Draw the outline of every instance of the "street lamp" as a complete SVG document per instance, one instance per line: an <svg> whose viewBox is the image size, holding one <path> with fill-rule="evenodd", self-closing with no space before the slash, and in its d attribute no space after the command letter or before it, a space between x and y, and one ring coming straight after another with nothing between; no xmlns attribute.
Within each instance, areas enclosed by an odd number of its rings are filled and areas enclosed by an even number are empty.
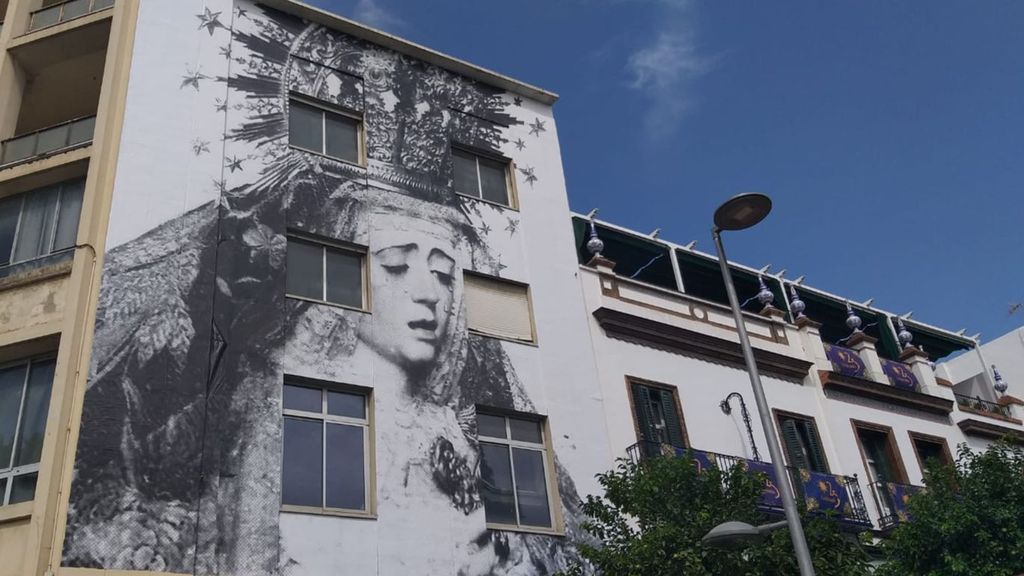
<svg viewBox="0 0 1024 576"><path fill-rule="evenodd" d="M769 196L758 193L747 193L735 196L724 203L715 211L713 234L723 279L735 321L742 351L765 435L767 445L781 493L786 520L797 558L801 576L814 576L815 573L791 488L791 480L785 468L775 429L755 361L721 239L721 232L743 230L754 226L766 217L773 207ZM750 534L732 525L732 530L725 533Z"/></svg>
<svg viewBox="0 0 1024 576"><path fill-rule="evenodd" d="M768 533L788 526L786 521L777 522L758 526L754 526L744 522L734 521L727 521L712 528L701 540L705 546L728 550L738 550L761 542Z"/></svg>

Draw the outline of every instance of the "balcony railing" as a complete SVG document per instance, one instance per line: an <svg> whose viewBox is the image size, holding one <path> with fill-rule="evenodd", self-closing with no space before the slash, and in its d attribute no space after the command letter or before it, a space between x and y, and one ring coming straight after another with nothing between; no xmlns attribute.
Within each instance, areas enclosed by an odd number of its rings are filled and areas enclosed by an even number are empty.
<svg viewBox="0 0 1024 576"><path fill-rule="evenodd" d="M115 0L67 0L67 1L42 8L31 13L28 28L29 32L49 27L93 13L113 6Z"/></svg>
<svg viewBox="0 0 1024 576"><path fill-rule="evenodd" d="M1012 418L1009 407L992 402L984 400L978 397L972 397L960 394L955 394L956 400L958 405L963 408L973 409L972 410L1005 418Z"/></svg>
<svg viewBox="0 0 1024 576"><path fill-rule="evenodd" d="M0 167L15 163L72 149L92 142L95 125L95 116L90 116L69 121L9 139L0 143Z"/></svg>
<svg viewBox="0 0 1024 576"><path fill-rule="evenodd" d="M909 498L922 491L923 487L883 481L876 481L870 485L879 513L879 528L883 530L891 528L900 523L912 520L908 507Z"/></svg>
<svg viewBox="0 0 1024 576"><path fill-rule="evenodd" d="M838 521L859 529L870 528L872 524L856 477L828 474L786 466L794 496L811 513L835 517ZM766 484L758 505L760 511L771 514L783 514L782 497L773 467L770 463L751 460L734 456L696 450L692 450L693 460L701 471L714 467L724 471L739 466L750 472L763 473L766 477ZM687 448L652 442L640 442L626 449L628 456L635 462L661 456L687 457Z"/></svg>

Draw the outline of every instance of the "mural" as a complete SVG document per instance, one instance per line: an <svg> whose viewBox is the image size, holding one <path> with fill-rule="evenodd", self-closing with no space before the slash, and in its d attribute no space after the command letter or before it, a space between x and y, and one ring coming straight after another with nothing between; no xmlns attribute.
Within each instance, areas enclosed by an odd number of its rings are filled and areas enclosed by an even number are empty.
<svg viewBox="0 0 1024 576"><path fill-rule="evenodd" d="M510 345L467 332L461 281L463 269L510 277L522 274L522 249L516 250L520 213L458 196L452 190L451 141L498 153L512 145L519 151L547 135L546 120L524 112L522 100L422 62L257 5L208 2L195 12L194 33L216 44L216 53L185 64L175 97L210 101L203 121L180 134L182 154L192 155L197 166L219 165L209 190L190 196L188 205L132 238L117 230L117 210L145 192L118 178L111 235L117 244L107 254L64 550L64 566L221 574L304 574L318 572L304 552L313 524L324 520L353 526L319 555L336 555L357 574L550 574L566 567L575 555L572 543L582 537L576 487L563 466L555 464L566 537L486 530L480 493L475 406L536 412ZM281 514L282 386L286 374L373 388L375 415L377 521L370 521ZM296 231L367 247L372 314L285 298L286 232ZM288 99L298 93L362 114L366 128L366 168L287 147ZM543 180L543 168L524 164L517 169L521 190ZM149 2L142 12L176 9ZM364 549L362 539L372 537L377 549Z"/></svg>

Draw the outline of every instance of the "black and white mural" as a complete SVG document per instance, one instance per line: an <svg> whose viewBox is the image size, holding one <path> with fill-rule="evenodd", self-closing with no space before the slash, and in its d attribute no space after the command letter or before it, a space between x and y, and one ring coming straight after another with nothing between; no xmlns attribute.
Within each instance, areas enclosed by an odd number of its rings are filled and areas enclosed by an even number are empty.
<svg viewBox="0 0 1024 576"><path fill-rule="evenodd" d="M255 4L190 0L181 2L143 1L92 356L63 554L65 566L207 574L551 574L569 565L581 534L576 479L591 489L593 473L611 466L594 392L582 309L557 300L578 295L561 167L549 109L403 55ZM282 385L289 375L373 389L376 519L355 519L282 512ZM564 537L487 530L479 487L476 406L550 415ZM367 248L371 313L285 298L286 234L296 231ZM467 329L462 283L463 269L532 283L541 342L536 348L473 335ZM348 164L288 147L288 105L299 94L361 113L365 128L366 167ZM522 212L456 195L452 189L451 141L515 158ZM574 438L571 421L589 421L589 439Z"/></svg>

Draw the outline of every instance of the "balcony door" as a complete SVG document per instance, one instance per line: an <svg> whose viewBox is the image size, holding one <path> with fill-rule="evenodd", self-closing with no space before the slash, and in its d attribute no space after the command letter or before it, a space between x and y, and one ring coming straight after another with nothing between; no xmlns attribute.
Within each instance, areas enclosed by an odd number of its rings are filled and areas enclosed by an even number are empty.
<svg viewBox="0 0 1024 576"><path fill-rule="evenodd" d="M629 383L637 433L643 454L650 456L659 453L663 445L669 445L680 448L686 447L686 437L684 424L675 388L645 381L630 380Z"/></svg>
<svg viewBox="0 0 1024 576"><path fill-rule="evenodd" d="M885 486L891 483L904 484L908 482L904 466L891 428L885 426L856 421L852 421L868 480L879 509L880 518L891 518L895 512L893 505L890 500L892 492Z"/></svg>

